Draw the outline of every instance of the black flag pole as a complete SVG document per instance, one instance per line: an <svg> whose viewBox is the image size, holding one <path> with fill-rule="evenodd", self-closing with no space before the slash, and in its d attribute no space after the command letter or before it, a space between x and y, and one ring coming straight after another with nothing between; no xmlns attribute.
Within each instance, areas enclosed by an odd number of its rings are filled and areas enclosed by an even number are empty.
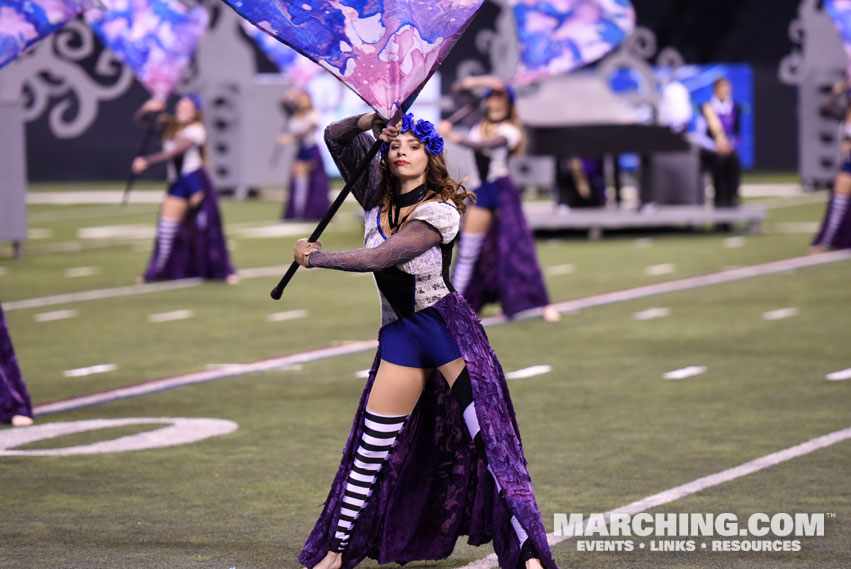
<svg viewBox="0 0 851 569"><path fill-rule="evenodd" d="M352 187L369 168L374 158L384 143L381 139L377 139L373 144L356 170L340 192L308 239L312 243L317 241L348 195ZM298 269L299 264L293 261L275 288L271 291L270 296L275 300L280 300L284 290ZM408 110L419 93L419 89L410 96L394 115L387 124L392 125L398 123L404 114Z"/></svg>
<svg viewBox="0 0 851 569"><path fill-rule="evenodd" d="M150 140L155 130L156 117L160 114L157 112L153 112L148 115L145 132L143 136L139 152L136 156L143 156L147 150ZM122 205L126 206L129 201L130 192L135 181L138 176L131 169L122 197Z"/></svg>

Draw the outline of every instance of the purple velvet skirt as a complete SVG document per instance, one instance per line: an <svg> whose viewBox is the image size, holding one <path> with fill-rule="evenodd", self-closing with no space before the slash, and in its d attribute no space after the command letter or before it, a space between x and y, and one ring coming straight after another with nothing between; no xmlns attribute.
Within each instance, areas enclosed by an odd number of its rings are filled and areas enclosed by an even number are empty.
<svg viewBox="0 0 851 569"><path fill-rule="evenodd" d="M22 378L1 305L0 306L0 423L10 423L13 416L18 415L33 417L33 413L30 398Z"/></svg>
<svg viewBox="0 0 851 569"><path fill-rule="evenodd" d="M180 225L174 239L170 256L160 272L156 270L156 261L159 247L157 238L144 278L146 281L179 279L197 277L208 279L223 280L235 272L228 253L218 201L217 193L204 169L183 176L175 183L183 183L197 188L204 192L204 197L199 207L195 210L190 210Z"/></svg>
<svg viewBox="0 0 851 569"><path fill-rule="evenodd" d="M459 536L466 535L471 545L479 545L492 541L502 569L517 569L520 550L510 519L484 462L477 457L475 448L467 433L462 414L445 380L436 372L431 375L419 400L376 482L372 496L362 511L352 532L349 546L343 554L343 569L351 569L367 556L383 564L447 558L451 554ZM510 508L530 537L546 569L557 569L546 540L546 533L536 501L504 373L474 312L459 294L451 293L434 305L454 338L470 373L476 410L489 464L503 489ZM311 568L327 554L329 541L335 531L347 478L362 434L364 412L381 356L380 345L363 392L338 471L319 517L299 557L301 564Z"/></svg>
<svg viewBox="0 0 851 569"><path fill-rule="evenodd" d="M828 223L833 207L832 192L831 198L828 202L827 209L820 228L812 244L815 245L820 245L836 249L846 249L851 248L851 206L847 209L837 228L832 235L828 235Z"/></svg>
<svg viewBox="0 0 851 569"><path fill-rule="evenodd" d="M299 160L309 161L313 167L311 171L305 195L299 197L294 178L290 181L288 198L281 219L319 219L323 217L330 205L328 196L329 188L329 180L324 168L322 157L318 145L312 145L301 150L298 156Z"/></svg>
<svg viewBox="0 0 851 569"><path fill-rule="evenodd" d="M485 304L499 302L505 315L510 318L520 311L549 305L549 298L535 251L534 237L524 217L519 192L509 177L504 177L493 182L499 185L499 209L494 212L494 217L484 241L471 278L464 293L465 298L475 311L479 311Z"/></svg>

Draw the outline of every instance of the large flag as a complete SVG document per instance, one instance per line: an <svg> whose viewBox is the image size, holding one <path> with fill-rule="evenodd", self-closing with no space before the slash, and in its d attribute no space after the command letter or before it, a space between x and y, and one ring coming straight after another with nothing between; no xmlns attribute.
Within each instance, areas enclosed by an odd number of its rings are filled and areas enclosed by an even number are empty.
<svg viewBox="0 0 851 569"><path fill-rule="evenodd" d="M847 68L846 72L849 80L851 80L851 0L824 0L824 8L833 21L835 27L841 38L846 56L847 62Z"/></svg>
<svg viewBox="0 0 851 569"><path fill-rule="evenodd" d="M178 0L103 0L104 7L86 11L85 18L104 43L123 63L131 68L135 76L155 99L165 100L174 91L190 62L198 41L207 26L208 18L205 8L198 6L189 8Z"/></svg>
<svg viewBox="0 0 851 569"><path fill-rule="evenodd" d="M242 27L247 36L252 39L275 65L281 73L288 77L297 87L305 88L312 78L323 72L320 67L303 56L287 45L269 35L247 21L243 20Z"/></svg>
<svg viewBox="0 0 851 569"><path fill-rule="evenodd" d="M27 49L45 37L57 31L83 10L93 5L91 0L1 0L0 5L0 68L16 58Z"/></svg>
<svg viewBox="0 0 851 569"><path fill-rule="evenodd" d="M424 84L437 68L470 22L484 0L224 0L241 15L257 26L328 70L386 118Z"/></svg>
<svg viewBox="0 0 851 569"><path fill-rule="evenodd" d="M635 27L635 13L630 0L509 0L516 22L520 56L520 62L513 82L520 84L527 83L553 75L568 72L598 60L616 48Z"/></svg>

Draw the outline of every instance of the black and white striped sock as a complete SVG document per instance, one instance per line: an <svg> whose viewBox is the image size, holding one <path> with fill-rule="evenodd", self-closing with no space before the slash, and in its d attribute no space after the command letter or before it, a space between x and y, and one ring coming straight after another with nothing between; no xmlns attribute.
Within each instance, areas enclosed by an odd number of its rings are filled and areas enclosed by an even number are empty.
<svg viewBox="0 0 851 569"><path fill-rule="evenodd" d="M485 233L465 233L461 234L458 251L458 255L452 279L453 286L459 293L463 295L467 288L472 277L475 265L479 257L486 235Z"/></svg>
<svg viewBox="0 0 851 569"><path fill-rule="evenodd" d="M830 214L822 243L826 245L831 245L835 235L841 224L849 207L849 196L844 195L834 194L831 200Z"/></svg>
<svg viewBox="0 0 851 569"><path fill-rule="evenodd" d="M158 226L158 252L155 265L156 271L161 271L165 266L171 252L173 241L179 225L179 221L170 219L160 218Z"/></svg>
<svg viewBox="0 0 851 569"><path fill-rule="evenodd" d="M330 547L331 551L342 552L348 546L350 536L359 515L371 495L377 477L396 442L409 415L385 415L366 410L362 439L356 453L352 469L349 473L340 512L340 516L334 537L331 541Z"/></svg>
<svg viewBox="0 0 851 569"><path fill-rule="evenodd" d="M538 558L530 540L527 533L511 510L505 498L504 492L487 461L483 438L481 434L474 401L471 380L466 366L452 385L452 392L462 411L465 423L476 448L477 454L485 463L494 480L496 488L505 508L511 515L510 521L518 540L521 550L521 561Z"/></svg>
<svg viewBox="0 0 851 569"><path fill-rule="evenodd" d="M293 207L296 217L305 217L306 213L306 208L309 186L309 177L305 175L301 175L299 176L295 176L293 182Z"/></svg>

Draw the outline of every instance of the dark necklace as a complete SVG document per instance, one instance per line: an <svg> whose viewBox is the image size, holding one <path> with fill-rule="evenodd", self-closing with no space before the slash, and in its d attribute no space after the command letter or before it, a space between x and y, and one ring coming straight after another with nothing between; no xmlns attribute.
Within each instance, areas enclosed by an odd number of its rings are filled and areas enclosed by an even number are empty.
<svg viewBox="0 0 851 569"><path fill-rule="evenodd" d="M390 210L389 222L391 230L397 230L405 220L400 218L401 214L401 209L418 203L424 199L428 193L425 183L412 190L403 194L397 194L393 195Z"/></svg>

